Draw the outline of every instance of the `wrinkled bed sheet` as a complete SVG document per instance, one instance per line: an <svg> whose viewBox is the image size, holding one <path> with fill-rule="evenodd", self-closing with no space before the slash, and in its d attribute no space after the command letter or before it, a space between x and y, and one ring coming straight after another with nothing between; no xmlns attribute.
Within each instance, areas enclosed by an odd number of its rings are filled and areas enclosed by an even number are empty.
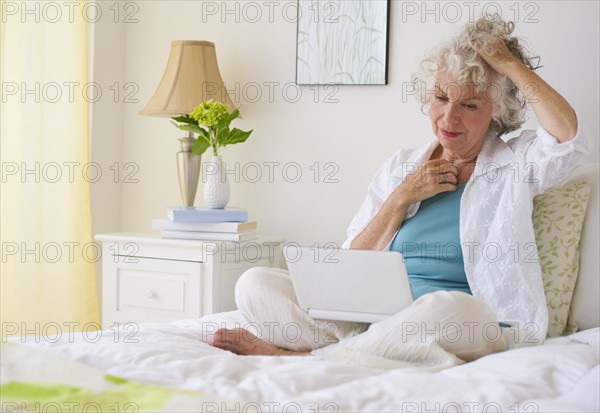
<svg viewBox="0 0 600 413"><path fill-rule="evenodd" d="M64 335L60 337L27 337L23 343L102 370L109 374L147 383L189 390L200 390L231 400L238 404L210 406L213 411L294 411L325 412L348 411L377 412L419 412L432 411L465 412L484 411L533 412L600 411L600 382L599 353L600 329L591 329L565 337L549 339L541 346L516 349L488 356L473 362L437 371L410 367L387 369L367 368L351 360L329 360L318 356L296 357L239 356L210 346L206 342L218 327L243 326L247 323L237 311L206 316L200 320L184 320L168 324L152 324L128 325L95 333Z"/></svg>

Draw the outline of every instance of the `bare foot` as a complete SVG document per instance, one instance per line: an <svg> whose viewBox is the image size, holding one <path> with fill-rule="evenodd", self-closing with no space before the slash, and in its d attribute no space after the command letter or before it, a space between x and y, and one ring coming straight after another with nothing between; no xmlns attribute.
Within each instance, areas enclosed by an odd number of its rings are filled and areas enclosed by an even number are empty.
<svg viewBox="0 0 600 413"><path fill-rule="evenodd" d="M235 329L220 329L215 332L211 345L241 355L258 355L281 356L300 356L309 355L311 352L299 352L277 347L262 340L247 330L240 327Z"/></svg>

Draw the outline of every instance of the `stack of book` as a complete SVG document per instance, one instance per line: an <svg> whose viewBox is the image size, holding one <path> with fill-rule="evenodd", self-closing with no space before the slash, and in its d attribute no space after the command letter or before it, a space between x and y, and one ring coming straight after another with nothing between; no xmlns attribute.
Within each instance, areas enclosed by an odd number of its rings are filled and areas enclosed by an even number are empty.
<svg viewBox="0 0 600 413"><path fill-rule="evenodd" d="M225 241L246 241L256 237L257 221L248 221L248 214L247 210L231 207L223 209L191 208L178 207L167 209L167 219L153 219L152 228L160 231L161 238Z"/></svg>

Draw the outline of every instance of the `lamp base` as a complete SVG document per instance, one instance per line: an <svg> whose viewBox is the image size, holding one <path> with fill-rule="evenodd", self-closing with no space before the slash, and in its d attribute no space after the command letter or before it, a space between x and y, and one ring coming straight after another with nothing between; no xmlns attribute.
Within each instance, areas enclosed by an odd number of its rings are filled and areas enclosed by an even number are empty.
<svg viewBox="0 0 600 413"><path fill-rule="evenodd" d="M199 179L201 162L201 156L192 154L192 148L195 138L191 137L179 138L181 145L181 150L176 155L180 190L183 202L183 206L188 207L193 207Z"/></svg>

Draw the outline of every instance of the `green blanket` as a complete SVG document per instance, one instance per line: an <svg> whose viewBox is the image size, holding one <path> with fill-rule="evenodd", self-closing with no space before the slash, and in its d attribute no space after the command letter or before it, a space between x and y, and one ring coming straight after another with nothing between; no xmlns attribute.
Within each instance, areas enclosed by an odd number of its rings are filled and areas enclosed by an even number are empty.
<svg viewBox="0 0 600 413"><path fill-rule="evenodd" d="M5 412L146 412L180 412L203 411L225 404L231 405L231 402L214 395L198 391L186 391L136 382L106 374L100 370L83 364L68 360L47 352L24 345L10 342L0 344L0 411Z"/></svg>

